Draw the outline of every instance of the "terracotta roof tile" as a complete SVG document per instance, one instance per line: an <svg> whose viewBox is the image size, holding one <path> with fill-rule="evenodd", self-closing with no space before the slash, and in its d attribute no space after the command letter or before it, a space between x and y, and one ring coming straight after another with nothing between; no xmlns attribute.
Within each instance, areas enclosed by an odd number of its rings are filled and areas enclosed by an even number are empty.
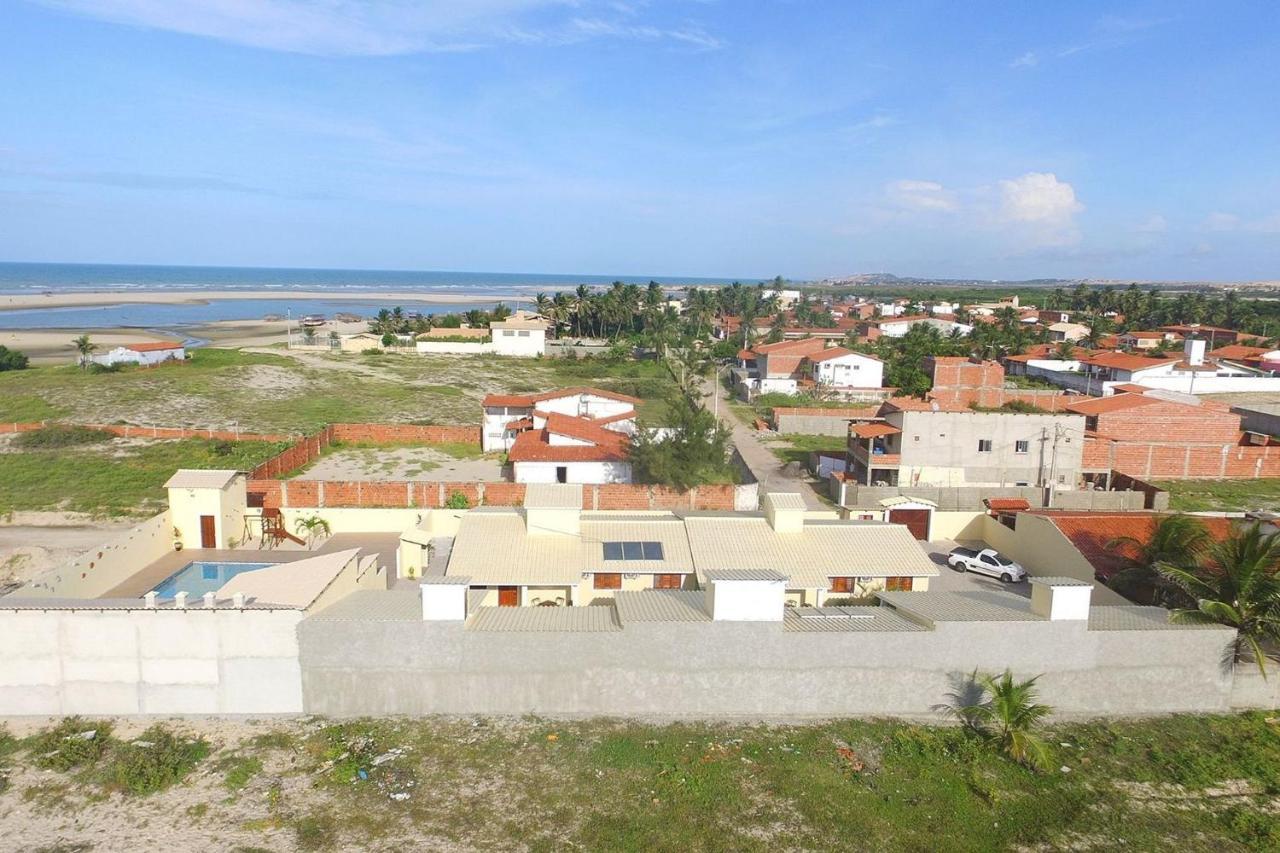
<svg viewBox="0 0 1280 853"><path fill-rule="evenodd" d="M1024 498L1004 498L994 497L984 499L984 503L988 509L995 511L1025 511L1030 509L1030 502Z"/></svg>
<svg viewBox="0 0 1280 853"><path fill-rule="evenodd" d="M1106 577L1126 567L1128 557L1134 556L1136 550L1131 546L1120 545L1114 550L1107 548L1108 543L1121 538L1130 538L1142 542L1149 541L1162 515L1155 513L1123 513L1069 512L1046 510L1032 510L1033 514L1045 516L1067 537L1093 567L1099 576ZM1221 541L1231 534L1231 520L1219 517L1198 517L1214 540Z"/></svg>
<svg viewBox="0 0 1280 853"><path fill-rule="evenodd" d="M123 345L123 348L135 352L151 352L175 350L184 348L184 344L180 342L148 342L144 343L132 343Z"/></svg>

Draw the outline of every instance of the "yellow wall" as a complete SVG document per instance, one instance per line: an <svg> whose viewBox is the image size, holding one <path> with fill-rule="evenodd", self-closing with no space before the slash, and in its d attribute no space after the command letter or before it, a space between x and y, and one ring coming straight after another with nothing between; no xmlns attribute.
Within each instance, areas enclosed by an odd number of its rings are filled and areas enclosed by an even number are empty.
<svg viewBox="0 0 1280 853"><path fill-rule="evenodd" d="M578 583L575 591L574 604L579 605L589 605L595 599L613 600L615 590L598 590L593 587L593 578L585 578ZM622 585L622 591L646 590L654 588L654 574L638 574L633 578L628 578L623 572ZM696 576L692 572L685 574L682 589L698 589Z"/></svg>
<svg viewBox="0 0 1280 853"><path fill-rule="evenodd" d="M1094 570L1092 566L1061 531L1045 516L1019 512L1016 522L1016 531L1011 530L989 516L985 516L983 542L1021 564L1033 576L1062 576L1094 582ZM1102 585L1095 582L1092 603L1098 605L1126 604L1131 602Z"/></svg>
<svg viewBox="0 0 1280 853"><path fill-rule="evenodd" d="M983 538L985 512L977 511L934 511L930 533L931 539L978 540Z"/></svg>
<svg viewBox="0 0 1280 853"><path fill-rule="evenodd" d="M106 543L90 550L68 563L38 574L31 582L10 593L16 598L34 597L96 598L122 583L142 568L173 550L172 524L169 511L165 511Z"/></svg>

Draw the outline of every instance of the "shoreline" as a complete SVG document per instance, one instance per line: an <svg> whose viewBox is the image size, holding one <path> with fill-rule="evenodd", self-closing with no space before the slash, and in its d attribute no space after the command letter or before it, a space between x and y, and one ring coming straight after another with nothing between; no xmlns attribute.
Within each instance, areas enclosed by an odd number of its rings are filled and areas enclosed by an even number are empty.
<svg viewBox="0 0 1280 853"><path fill-rule="evenodd" d="M28 294L0 294L0 311L12 311L113 306L136 304L205 304L233 300L307 300L369 302L392 302L402 304L446 305L526 301L531 301L532 294L508 293L428 293L408 291L303 291L167 290L98 291L79 291L72 293Z"/></svg>

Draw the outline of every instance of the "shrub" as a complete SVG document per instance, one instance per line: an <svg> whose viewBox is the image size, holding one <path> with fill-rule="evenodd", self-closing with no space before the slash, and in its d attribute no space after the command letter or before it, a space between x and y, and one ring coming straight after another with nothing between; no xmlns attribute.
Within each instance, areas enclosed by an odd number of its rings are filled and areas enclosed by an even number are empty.
<svg viewBox="0 0 1280 853"><path fill-rule="evenodd" d="M25 369L28 365L28 357L24 354L15 350L11 350L0 344L0 372Z"/></svg>
<svg viewBox="0 0 1280 853"><path fill-rule="evenodd" d="M469 509L471 506L471 501L464 493L455 491L446 499L445 507L451 509Z"/></svg>
<svg viewBox="0 0 1280 853"><path fill-rule="evenodd" d="M235 447L234 443L228 440L219 440L212 443L211 448L212 452L217 456L226 456L230 455L235 451Z"/></svg>
<svg viewBox="0 0 1280 853"><path fill-rule="evenodd" d="M87 371L92 374L117 373L121 371L121 364L117 363L107 364L92 362L87 365Z"/></svg>
<svg viewBox="0 0 1280 853"><path fill-rule="evenodd" d="M30 746L36 765L43 768L63 771L96 765L112 745L112 724L105 721L87 720L75 715L64 719L53 728L45 731L32 739Z"/></svg>
<svg viewBox="0 0 1280 853"><path fill-rule="evenodd" d="M92 444L110 440L114 437L111 433L82 426L66 425L51 425L30 432L20 433L14 441L15 446L26 449L51 449Z"/></svg>
<svg viewBox="0 0 1280 853"><path fill-rule="evenodd" d="M107 786L135 795L147 795L164 789L183 780L210 751L210 746L203 738L193 739L178 736L162 724L147 728L136 741L118 746L107 769Z"/></svg>

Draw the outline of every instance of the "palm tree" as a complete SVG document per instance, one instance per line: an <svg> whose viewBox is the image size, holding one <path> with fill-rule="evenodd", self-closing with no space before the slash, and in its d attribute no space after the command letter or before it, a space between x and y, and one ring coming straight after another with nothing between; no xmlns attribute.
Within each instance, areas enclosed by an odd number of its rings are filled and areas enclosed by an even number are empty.
<svg viewBox="0 0 1280 853"><path fill-rule="evenodd" d="M329 523L318 516L314 515L306 517L301 517L295 520L295 532L305 535L306 542L308 549L312 548L315 541L322 534L327 537L331 532Z"/></svg>
<svg viewBox="0 0 1280 853"><path fill-rule="evenodd" d="M1265 534L1259 521L1208 548L1204 566L1182 567L1168 563L1157 564L1156 570L1186 593L1195 603L1194 607L1174 609L1172 621L1196 624L1220 624L1234 627L1237 631L1234 647L1236 660L1241 660L1247 648L1265 679L1266 657L1276 656L1275 644L1280 642L1280 532Z"/></svg>
<svg viewBox="0 0 1280 853"><path fill-rule="evenodd" d="M1073 342L1069 340L1064 340L1059 343L1056 349L1055 355L1060 359L1067 361L1073 360L1074 356L1075 346Z"/></svg>
<svg viewBox="0 0 1280 853"><path fill-rule="evenodd" d="M1034 770L1047 769L1051 757L1047 743L1033 731L1052 710L1049 706L1038 703L1035 683L1039 676L1017 683L1008 669L999 676L974 672L972 681L982 689L982 696L976 703L962 706L955 710L966 726L998 741L1003 751L1012 759Z"/></svg>
<svg viewBox="0 0 1280 853"><path fill-rule="evenodd" d="M87 369L93 352L97 350L97 345L91 342L89 334L83 334L72 340L72 346L78 353L78 362L82 369Z"/></svg>
<svg viewBox="0 0 1280 853"><path fill-rule="evenodd" d="M1163 606L1191 606L1192 600L1183 595L1178 587L1165 580L1158 570L1160 564L1187 567L1196 565L1210 542L1208 531L1198 518L1183 514L1172 514L1161 518L1156 524L1151 536L1145 541L1130 537L1118 537L1106 543L1107 550L1124 554L1128 567L1113 576L1107 585L1132 599L1149 592L1152 601Z"/></svg>

